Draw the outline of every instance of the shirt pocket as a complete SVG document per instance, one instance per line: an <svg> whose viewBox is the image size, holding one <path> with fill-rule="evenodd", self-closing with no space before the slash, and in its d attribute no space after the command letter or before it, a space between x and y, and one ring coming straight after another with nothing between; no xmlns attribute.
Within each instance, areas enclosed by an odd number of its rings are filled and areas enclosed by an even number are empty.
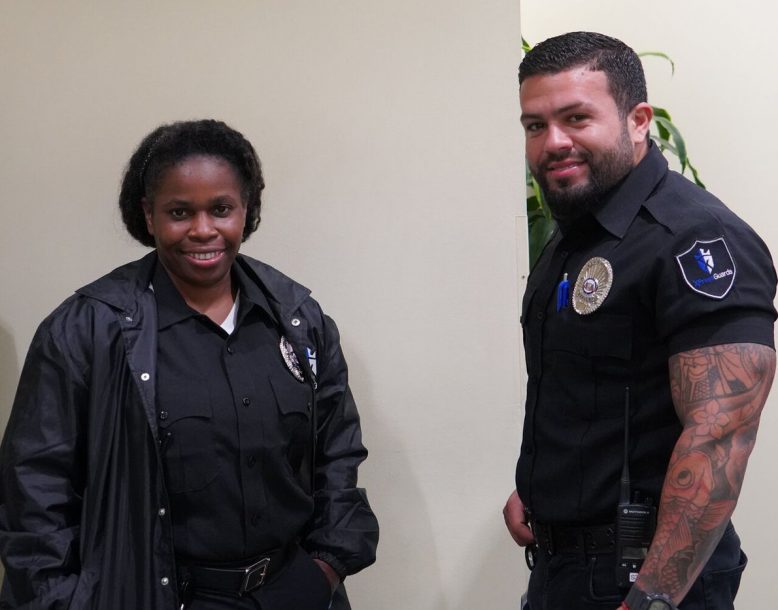
<svg viewBox="0 0 778 610"><path fill-rule="evenodd" d="M560 408L564 409L566 405L575 410L566 414L575 418L591 419L623 417L625 389L630 384L631 372L633 321L630 315L598 312L589 316L581 316L567 310L560 320L549 320L550 329L545 342L546 360L551 377L559 392L569 392L568 399L561 401Z"/></svg>
<svg viewBox="0 0 778 610"><path fill-rule="evenodd" d="M275 403L278 422L277 433L275 441L278 450L285 458L291 470L295 475L299 473L303 461L311 444L312 436L312 390L308 384L299 382L289 375L269 375L269 381Z"/></svg>
<svg viewBox="0 0 778 610"><path fill-rule="evenodd" d="M210 395L206 384L189 379L186 384L177 384L178 390L175 396L165 397L161 394L159 418L160 437L163 449L162 453L166 471L166 483L170 493L184 493L202 490L214 481L219 474L220 470Z"/></svg>

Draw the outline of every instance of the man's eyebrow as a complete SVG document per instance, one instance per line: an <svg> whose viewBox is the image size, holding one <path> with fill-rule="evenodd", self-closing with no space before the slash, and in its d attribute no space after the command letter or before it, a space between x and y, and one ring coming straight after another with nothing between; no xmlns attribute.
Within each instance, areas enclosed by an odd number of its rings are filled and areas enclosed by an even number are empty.
<svg viewBox="0 0 778 610"><path fill-rule="evenodd" d="M590 103L580 101L582 102L575 102L559 108L554 109L551 115L556 116L567 113L573 110L577 110L581 109L585 110L591 107ZM522 113L520 117L520 121L542 119L543 115L536 113Z"/></svg>

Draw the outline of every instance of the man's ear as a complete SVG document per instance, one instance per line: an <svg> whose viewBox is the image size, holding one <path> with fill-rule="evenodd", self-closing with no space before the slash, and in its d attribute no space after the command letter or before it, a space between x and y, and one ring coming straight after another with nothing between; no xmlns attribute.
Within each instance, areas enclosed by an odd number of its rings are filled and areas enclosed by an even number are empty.
<svg viewBox="0 0 778 610"><path fill-rule="evenodd" d="M634 107L630 112L627 121L627 125L631 140L636 145L644 143L649 132L651 123L653 116L653 109L651 105L645 102L641 102Z"/></svg>
<svg viewBox="0 0 778 610"><path fill-rule="evenodd" d="M143 197L141 201L144 213L145 220L148 233L153 236L154 234L152 219L152 204L148 201L146 197Z"/></svg>

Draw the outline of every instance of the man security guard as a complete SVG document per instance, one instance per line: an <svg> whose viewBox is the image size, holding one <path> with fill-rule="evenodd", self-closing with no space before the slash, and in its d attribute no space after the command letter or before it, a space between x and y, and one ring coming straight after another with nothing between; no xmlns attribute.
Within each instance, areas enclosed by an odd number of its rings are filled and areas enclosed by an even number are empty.
<svg viewBox="0 0 778 610"><path fill-rule="evenodd" d="M671 170L648 136L652 114L639 57L621 41L599 34L578 31L546 40L528 53L519 68L520 97L528 163L559 226L531 274L523 302L522 319L528 376L526 415L514 491L503 511L510 534L534 562L528 592L529 610L594 610L731 609L746 559L730 521L775 369L773 334L776 276L767 247L751 228L714 197ZM618 505L644 507L645 544L623 541L634 532L616 521ZM626 487L621 481L626 462L630 476Z"/></svg>

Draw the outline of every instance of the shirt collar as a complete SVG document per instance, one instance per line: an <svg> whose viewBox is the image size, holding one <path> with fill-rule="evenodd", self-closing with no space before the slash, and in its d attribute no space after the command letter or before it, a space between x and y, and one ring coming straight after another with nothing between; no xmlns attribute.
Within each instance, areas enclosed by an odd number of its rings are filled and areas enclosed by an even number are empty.
<svg viewBox="0 0 778 610"><path fill-rule="evenodd" d="M158 317L158 329L161 330L186 319L190 317L200 315L197 311L188 306L184 299L175 287L163 265L158 261L152 280L152 285L157 303ZM250 308L246 305L256 305L264 311L276 325L278 322L263 291L253 282L239 265L233 265L232 270L233 276L240 288L238 314L239 322Z"/></svg>
<svg viewBox="0 0 778 610"><path fill-rule="evenodd" d="M648 199L657 185L667 172L667 161L654 143L650 141L647 154L629 173L625 178L606 195L602 203L590 214L566 226L559 225L563 235L575 235L585 231L594 221L607 231L619 239L623 238L644 202Z"/></svg>
<svg viewBox="0 0 778 610"><path fill-rule="evenodd" d="M183 298L175 287L161 262L157 261L156 267L152 279L152 286L157 304L158 322L158 329L162 330L187 318L198 315L196 311L188 306Z"/></svg>
<svg viewBox="0 0 778 610"><path fill-rule="evenodd" d="M239 322L242 318L241 309L247 310L247 307L241 307L245 301L259 307L267 314L274 324L279 325L278 320L273 311L263 290L250 277L242 267L241 265L233 264L232 270L233 276L236 280L240 288L240 301L238 315Z"/></svg>
<svg viewBox="0 0 778 610"><path fill-rule="evenodd" d="M668 165L666 160L658 148L650 141L647 154L619 185L609 194L604 203L593 214L598 223L611 234L621 239L624 235L645 201L649 198L656 186L666 173Z"/></svg>

